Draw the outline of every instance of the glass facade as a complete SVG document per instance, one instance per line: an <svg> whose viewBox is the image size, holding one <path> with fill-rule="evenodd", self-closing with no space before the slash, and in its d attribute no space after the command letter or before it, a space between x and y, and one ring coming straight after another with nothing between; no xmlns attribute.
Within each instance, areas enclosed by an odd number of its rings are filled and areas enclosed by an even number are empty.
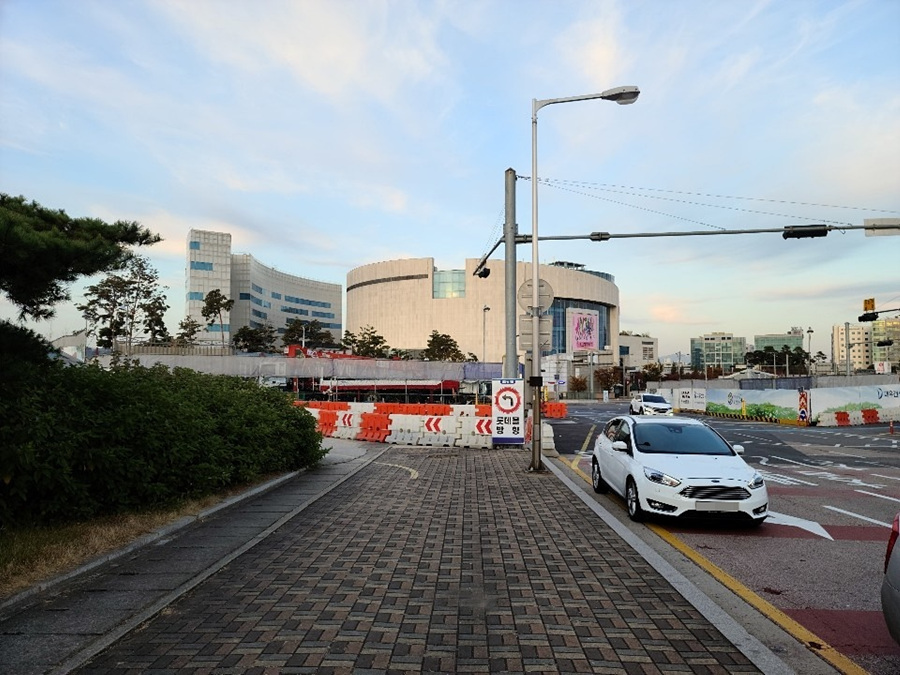
<svg viewBox="0 0 900 675"><path fill-rule="evenodd" d="M434 270L433 277L433 298L465 298L466 282L465 270Z"/></svg>
<svg viewBox="0 0 900 675"><path fill-rule="evenodd" d="M593 310L599 312L598 323L598 344L602 346L611 344L610 335L610 307L594 302L574 300L563 298L555 298L548 313L552 318L552 326L550 350L542 353L563 353L567 352L569 326L566 313L568 309L581 310Z"/></svg>

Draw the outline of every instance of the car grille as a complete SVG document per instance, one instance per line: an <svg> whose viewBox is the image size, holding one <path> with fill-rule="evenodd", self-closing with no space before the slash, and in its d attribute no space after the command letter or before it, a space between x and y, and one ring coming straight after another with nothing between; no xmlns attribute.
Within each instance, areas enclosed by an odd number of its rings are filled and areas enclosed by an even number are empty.
<svg viewBox="0 0 900 675"><path fill-rule="evenodd" d="M691 486L682 490L680 494L687 498L694 499L739 500L743 500L749 498L750 494L748 490L741 487L719 486Z"/></svg>

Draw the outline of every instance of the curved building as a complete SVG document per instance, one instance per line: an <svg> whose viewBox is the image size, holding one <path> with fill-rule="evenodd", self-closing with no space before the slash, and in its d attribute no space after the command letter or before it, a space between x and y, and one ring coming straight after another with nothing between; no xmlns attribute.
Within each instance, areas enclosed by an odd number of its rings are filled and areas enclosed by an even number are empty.
<svg viewBox="0 0 900 675"><path fill-rule="evenodd" d="M287 326L295 319L306 321L317 320L322 327L331 331L337 343L343 338L341 286L288 274L264 265L248 254L233 254L231 248L231 235L227 233L191 229L188 236L186 288L186 314L205 328L197 337L202 342L220 342L224 331L225 343L230 343L231 337L244 325L255 329L270 324L279 336L284 334ZM206 294L217 288L234 303L232 310L224 313L222 328L216 323L208 325L202 314Z"/></svg>
<svg viewBox="0 0 900 675"><path fill-rule="evenodd" d="M420 350L425 348L433 330L454 338L464 354L472 353L481 361L500 362L505 352L505 263L498 260L489 260L486 266L492 271L486 279L474 276L479 259L467 259L465 269L437 270L432 257L379 262L355 268L348 273L346 292L346 329L355 333L365 326L371 326L395 349ZM542 348L543 354L585 352L609 349L618 354L619 312L619 291L611 275L585 269L583 265L559 262L540 266L540 278L550 284L554 297L549 311L552 321L552 333ZM520 261L517 266L515 288L531 277L531 265ZM525 308L516 305L518 335L523 324L532 321ZM517 341L518 353L524 353Z"/></svg>

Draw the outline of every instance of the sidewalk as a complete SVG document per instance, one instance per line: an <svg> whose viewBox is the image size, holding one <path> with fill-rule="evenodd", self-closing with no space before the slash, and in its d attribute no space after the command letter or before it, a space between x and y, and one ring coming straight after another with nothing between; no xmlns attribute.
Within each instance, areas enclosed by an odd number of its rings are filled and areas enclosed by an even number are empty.
<svg viewBox="0 0 900 675"><path fill-rule="evenodd" d="M333 449L320 469L292 477L266 492L244 499L101 566L0 609L0 672L11 675L54 672L117 673L211 672L222 673L605 672L792 673L783 662L638 540L600 517L579 487L550 459L547 473L530 474L524 451L390 446L326 439Z"/></svg>

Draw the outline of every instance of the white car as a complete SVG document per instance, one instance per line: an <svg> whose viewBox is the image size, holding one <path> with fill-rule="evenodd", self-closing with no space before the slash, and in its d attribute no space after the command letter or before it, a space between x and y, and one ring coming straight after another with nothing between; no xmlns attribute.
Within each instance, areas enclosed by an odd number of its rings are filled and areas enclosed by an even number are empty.
<svg viewBox="0 0 900 675"><path fill-rule="evenodd" d="M628 415L615 418L608 423L595 442L592 459L592 486L599 494L610 488L625 499L628 516L636 522L648 514L676 517L683 516L732 517L751 525L760 525L768 515L768 492L763 477L741 458L742 446L730 444L708 425L696 419L677 417L636 417Z"/></svg>
<svg viewBox="0 0 900 675"><path fill-rule="evenodd" d="M673 415L672 405L662 396L657 394L639 393L632 396L629 409L630 414L646 415Z"/></svg>

